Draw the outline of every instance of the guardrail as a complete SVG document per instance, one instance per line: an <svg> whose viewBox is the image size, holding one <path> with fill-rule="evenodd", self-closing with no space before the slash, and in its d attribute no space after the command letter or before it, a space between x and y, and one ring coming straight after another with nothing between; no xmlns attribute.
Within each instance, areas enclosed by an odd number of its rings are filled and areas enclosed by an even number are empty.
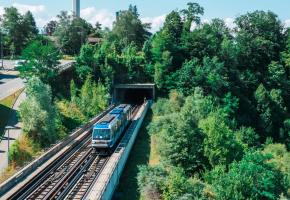
<svg viewBox="0 0 290 200"><path fill-rule="evenodd" d="M79 136L88 129L94 124L102 117L112 109L116 106L115 105L111 105L110 107L97 116L92 119L86 124L71 132L70 136L69 137L65 139L60 141L55 145L48 149L46 153L41 156L33 161L28 165L24 167L18 172L13 176L0 185L0 197L9 191L12 187L16 185L20 182L26 177L39 167L50 158L56 154L56 153L73 140Z"/></svg>

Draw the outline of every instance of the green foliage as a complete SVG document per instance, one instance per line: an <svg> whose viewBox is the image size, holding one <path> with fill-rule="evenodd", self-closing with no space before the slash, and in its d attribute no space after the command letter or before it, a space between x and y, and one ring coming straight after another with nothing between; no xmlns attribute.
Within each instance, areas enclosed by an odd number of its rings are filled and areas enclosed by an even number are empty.
<svg viewBox="0 0 290 200"><path fill-rule="evenodd" d="M162 99L155 104L153 108L153 113L159 117L154 118L148 129L149 129L149 133L157 135L158 144L158 151L163 162L178 167L182 167L186 173L191 173L203 169L209 163L203 154L203 146L204 135L197 126L198 121L200 117L203 117L211 111L213 104L212 99L204 97L201 90L197 88L193 96L187 97L185 102L183 102L180 94L173 92L170 95L170 100L166 100Z"/></svg>
<svg viewBox="0 0 290 200"><path fill-rule="evenodd" d="M210 163L213 167L220 164L226 165L230 164L233 160L240 160L243 154L243 147L236 138L234 132L227 124L228 119L224 115L220 110L216 112L212 113L205 119L203 119L199 122L199 126L205 134L204 147L204 155L208 158Z"/></svg>
<svg viewBox="0 0 290 200"><path fill-rule="evenodd" d="M287 189L285 184L283 181L283 177L281 172L275 168L273 164L269 162L271 156L262 154L262 153L258 151L256 152L248 152L243 158L240 162L235 162L231 164L228 172L226 172L224 168L217 167L212 171L206 175L206 180L213 185L216 195L216 199L224 200L231 199L278 199L280 194L283 192L285 193Z"/></svg>
<svg viewBox="0 0 290 200"><path fill-rule="evenodd" d="M81 48L80 53L76 60L76 72L78 76L79 79L83 82L85 81L86 77L87 77L92 74L97 74L95 73L100 71L98 70L97 69L96 64L96 60L94 57L95 50L93 46L88 44L81 46Z"/></svg>
<svg viewBox="0 0 290 200"><path fill-rule="evenodd" d="M13 57L20 54L21 52L27 44L37 36L38 32L35 21L30 11L27 12L23 15L21 15L15 7L11 7L9 8L5 8L4 11L5 11L3 17L2 25L4 32L4 45L5 49L9 50L9 52L4 51L4 55L10 55Z"/></svg>
<svg viewBox="0 0 290 200"><path fill-rule="evenodd" d="M91 77L89 76L84 83L84 84L80 90L80 94L79 96L78 103L82 112L87 118L91 118L92 117L97 113L103 110L107 107L108 103L109 96L108 96L106 88L101 84L100 83L96 84L96 83L92 81Z"/></svg>
<svg viewBox="0 0 290 200"><path fill-rule="evenodd" d="M20 105L20 110L19 110L21 118L23 123L23 127L24 131L28 133L28 136L32 138L33 140L37 142L42 146L46 146L54 142L58 138L57 129L59 125L59 121L58 114L53 104L51 94L51 90L49 86L43 83L42 83L40 79L36 77L32 77L28 82L26 88L27 99Z"/></svg>
<svg viewBox="0 0 290 200"><path fill-rule="evenodd" d="M10 162L14 163L19 166L23 166L25 163L26 162L32 160L33 157L39 148L37 144L35 144L32 140L27 137L27 135L23 135L25 136L22 136L14 142L11 146L9 153L9 158Z"/></svg>
<svg viewBox="0 0 290 200"><path fill-rule="evenodd" d="M73 55L77 54L80 50L82 45L86 42L88 36L92 31L93 27L88 22L81 18L75 18L70 15L69 16L67 12L63 11L57 16L58 19L56 27L53 33L53 35L57 38L58 42L59 45L62 51L62 53Z"/></svg>
<svg viewBox="0 0 290 200"><path fill-rule="evenodd" d="M53 85L55 79L58 74L58 67L60 56L59 52L52 42L45 38L39 38L32 42L24 49L22 53L22 57L25 61L22 66L19 67L20 75L25 78L28 79L34 76L38 77L41 81L47 84Z"/></svg>
<svg viewBox="0 0 290 200"><path fill-rule="evenodd" d="M113 25L112 36L110 37L115 38L117 38L114 40L119 40L119 44L127 46L133 42L134 43L140 48L142 48L143 44L145 41L150 35L149 31L148 33L148 28L150 28L150 24L143 24L139 18L139 15L137 11L137 7L135 6L130 5L129 9L117 12L116 20Z"/></svg>
<svg viewBox="0 0 290 200"><path fill-rule="evenodd" d="M165 190L162 196L164 200L174 200L191 193L193 188L189 181L186 177L184 171L180 168L175 168L171 170L165 184Z"/></svg>
<svg viewBox="0 0 290 200"><path fill-rule="evenodd" d="M137 177L138 183L138 185L142 193L146 199L150 200L157 199L155 200L160 199L161 195L161 191L162 191L165 180L165 177L167 173L161 166L149 167L143 166L139 166L139 172Z"/></svg>

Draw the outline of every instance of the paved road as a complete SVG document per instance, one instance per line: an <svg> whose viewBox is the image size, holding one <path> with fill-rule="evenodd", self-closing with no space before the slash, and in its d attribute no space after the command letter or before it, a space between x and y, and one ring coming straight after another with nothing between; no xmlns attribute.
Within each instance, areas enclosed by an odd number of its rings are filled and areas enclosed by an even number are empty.
<svg viewBox="0 0 290 200"><path fill-rule="evenodd" d="M14 70L14 65L15 61L11 60L4 60L4 69L6 70L0 70L0 100L1 100L11 95L20 89L24 88L24 84L23 80L18 77L18 72ZM71 63L75 62L74 61L68 60L60 60L60 70L64 70L68 69L71 65L65 65Z"/></svg>
<svg viewBox="0 0 290 200"><path fill-rule="evenodd" d="M11 112L11 116L7 125L13 129L10 129L9 132L9 138L8 135L8 131L6 131L3 139L0 143L0 172L4 171L5 169L8 165L8 137L9 139L9 144L10 148L11 146L15 141L15 140L19 138L22 132L22 128L21 130L22 125L18 120L16 110L18 110L20 104L25 100L26 96L25 92L22 92L17 99L12 109L13 109Z"/></svg>
<svg viewBox="0 0 290 200"><path fill-rule="evenodd" d="M8 80L4 78L3 77L7 77L7 75L2 75L0 74L0 100L1 100L11 95L17 91L23 88L24 88L24 83L22 79L20 78L13 78ZM1 77L3 78L2 80Z"/></svg>

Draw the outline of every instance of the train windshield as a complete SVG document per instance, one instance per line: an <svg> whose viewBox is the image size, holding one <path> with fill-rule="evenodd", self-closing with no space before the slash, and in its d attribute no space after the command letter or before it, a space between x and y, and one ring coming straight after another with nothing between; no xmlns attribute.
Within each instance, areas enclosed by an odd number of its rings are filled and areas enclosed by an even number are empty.
<svg viewBox="0 0 290 200"><path fill-rule="evenodd" d="M110 129L94 129L93 134L93 139L109 140L110 138Z"/></svg>

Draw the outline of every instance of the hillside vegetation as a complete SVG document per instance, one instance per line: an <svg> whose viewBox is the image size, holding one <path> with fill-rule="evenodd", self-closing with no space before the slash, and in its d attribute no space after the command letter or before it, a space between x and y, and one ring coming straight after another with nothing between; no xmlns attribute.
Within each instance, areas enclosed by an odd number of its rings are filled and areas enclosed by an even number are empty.
<svg viewBox="0 0 290 200"><path fill-rule="evenodd" d="M147 129L156 147L152 152L156 159L149 164L140 166L137 177L139 189L143 199L183 200L188 199L290 199L290 193L290 68L290 31L282 23L277 15L270 11L254 11L238 16L234 22L235 28L228 28L222 19L214 19L207 23L201 23L201 17L205 11L198 3L188 3L186 9L174 10L167 15L163 27L153 35L149 32L150 24L142 23L136 6L130 5L128 10L118 11L112 30L102 29L99 23L93 26L82 19L73 17L64 12L57 16L58 21L51 21L46 27L47 34L55 37L57 46L46 37L40 36L34 31L35 22L29 13L23 16L13 8L5 8L3 29L17 34L17 26L12 26L13 16L17 16L20 25L24 22L30 24L30 28L21 35L22 42L7 34L4 45L12 54L22 52L22 57L29 61L21 69L21 75L28 79L28 101L23 104L20 113L28 136L42 147L54 142L58 139L64 137L66 132L106 107L112 87L116 83L155 82L159 98L152 109L153 115ZM57 80L57 70L55 66L62 53L76 55L76 64L68 95L57 89L59 85L69 84ZM86 43L88 35L97 37L99 42L94 45ZM36 114L41 114L42 118L35 118Z"/></svg>

